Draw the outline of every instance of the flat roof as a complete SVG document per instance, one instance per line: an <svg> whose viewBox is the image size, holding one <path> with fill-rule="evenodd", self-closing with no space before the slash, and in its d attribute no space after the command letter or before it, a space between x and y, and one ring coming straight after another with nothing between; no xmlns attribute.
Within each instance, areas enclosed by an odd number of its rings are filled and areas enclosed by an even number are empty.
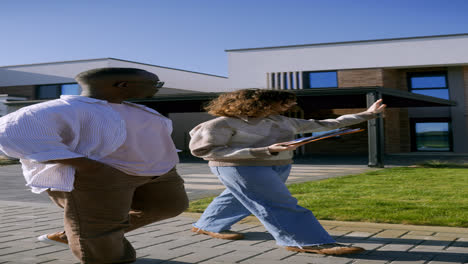
<svg viewBox="0 0 468 264"><path fill-rule="evenodd" d="M461 33L457 34L437 35L421 36L411 37L393 38L381 39L359 40L353 41L331 42L321 43L303 44L295 45L273 46L265 47L249 48L231 49L225 50L226 52L245 51L255 50L272 49L292 48L299 47L323 46L328 45L353 44L358 43L383 42L386 41L412 40L422 39L437 38L445 38L449 37L468 36L468 33Z"/></svg>

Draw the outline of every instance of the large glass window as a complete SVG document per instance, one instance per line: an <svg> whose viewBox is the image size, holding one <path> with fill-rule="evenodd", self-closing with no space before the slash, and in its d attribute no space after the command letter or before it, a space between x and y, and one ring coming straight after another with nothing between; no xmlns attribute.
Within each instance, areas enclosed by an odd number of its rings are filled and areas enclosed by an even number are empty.
<svg viewBox="0 0 468 264"><path fill-rule="evenodd" d="M72 84L61 84L45 85L41 85L37 86L37 90L36 95L37 95L37 99L52 99L59 98L61 94L62 95L79 95L81 92L81 88L78 84L74 83Z"/></svg>
<svg viewBox="0 0 468 264"><path fill-rule="evenodd" d="M408 80L410 91L414 93L426 95L440 98L445 99L449 99L449 94L447 82L447 76L445 72L426 72L424 73L408 73Z"/></svg>
<svg viewBox="0 0 468 264"><path fill-rule="evenodd" d="M305 72L303 77L304 81L304 88L334 88L338 87L337 72L335 71L327 71L325 72Z"/></svg>
<svg viewBox="0 0 468 264"><path fill-rule="evenodd" d="M418 151L451 151L452 147L451 138L451 126L449 121L434 121L415 120L413 123L413 134L414 138L413 143L413 150Z"/></svg>

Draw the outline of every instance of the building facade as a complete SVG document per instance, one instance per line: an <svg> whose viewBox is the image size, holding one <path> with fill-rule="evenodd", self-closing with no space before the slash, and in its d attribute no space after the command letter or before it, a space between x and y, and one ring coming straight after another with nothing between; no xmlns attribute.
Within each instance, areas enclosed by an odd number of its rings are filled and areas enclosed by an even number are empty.
<svg viewBox="0 0 468 264"><path fill-rule="evenodd" d="M439 98L456 102L456 106L444 107L411 107L397 108L390 106L384 119L385 153L431 152L468 153L468 52L468 34L451 35L332 43L306 45L227 50L229 65L229 83L235 89L261 87L268 89L301 90L326 89L330 88L357 89L365 87L379 87ZM307 145L306 153L366 153L368 149L366 136L356 135L355 136ZM364 109L328 109L304 113L304 118L325 118L360 111Z"/></svg>

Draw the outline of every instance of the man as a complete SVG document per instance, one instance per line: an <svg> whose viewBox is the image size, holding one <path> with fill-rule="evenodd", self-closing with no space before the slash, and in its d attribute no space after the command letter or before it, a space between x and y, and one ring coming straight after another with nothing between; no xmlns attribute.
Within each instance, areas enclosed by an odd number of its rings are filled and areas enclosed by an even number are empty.
<svg viewBox="0 0 468 264"><path fill-rule="evenodd" d="M52 200L64 210L64 232L44 235L39 238L42 242L54 242L69 246L75 256L83 263L130 263L136 260L135 250L125 238L124 233L154 222L176 216L187 208L188 202L182 179L174 169L178 159L174 144L170 136L172 129L171 121L152 109L124 101L134 98L147 98L153 96L163 84L156 75L143 70L130 68L99 68L80 73L75 78L83 90L81 96L62 96L58 99L23 108L0 119L0 149L8 155L20 159L28 186L36 193L47 191Z"/></svg>

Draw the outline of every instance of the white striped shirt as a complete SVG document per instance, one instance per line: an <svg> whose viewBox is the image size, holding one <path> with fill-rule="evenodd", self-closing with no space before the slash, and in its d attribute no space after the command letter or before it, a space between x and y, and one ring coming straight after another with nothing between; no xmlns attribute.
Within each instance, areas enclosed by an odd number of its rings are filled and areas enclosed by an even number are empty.
<svg viewBox="0 0 468 264"><path fill-rule="evenodd" d="M126 141L126 124L117 111L112 109L106 101L80 96L69 96L62 96L58 99L26 107L0 118L0 150L9 156L19 158L22 164L23 173L27 183L34 193L39 193L48 189L72 192L73 188L75 169L71 166L60 164L44 163L51 160L85 157L95 160L99 160L117 150ZM172 132L172 124L170 120L164 117L154 110L141 105L124 102L126 104L148 112L163 120L169 134ZM178 159L172 162L177 163Z"/></svg>

